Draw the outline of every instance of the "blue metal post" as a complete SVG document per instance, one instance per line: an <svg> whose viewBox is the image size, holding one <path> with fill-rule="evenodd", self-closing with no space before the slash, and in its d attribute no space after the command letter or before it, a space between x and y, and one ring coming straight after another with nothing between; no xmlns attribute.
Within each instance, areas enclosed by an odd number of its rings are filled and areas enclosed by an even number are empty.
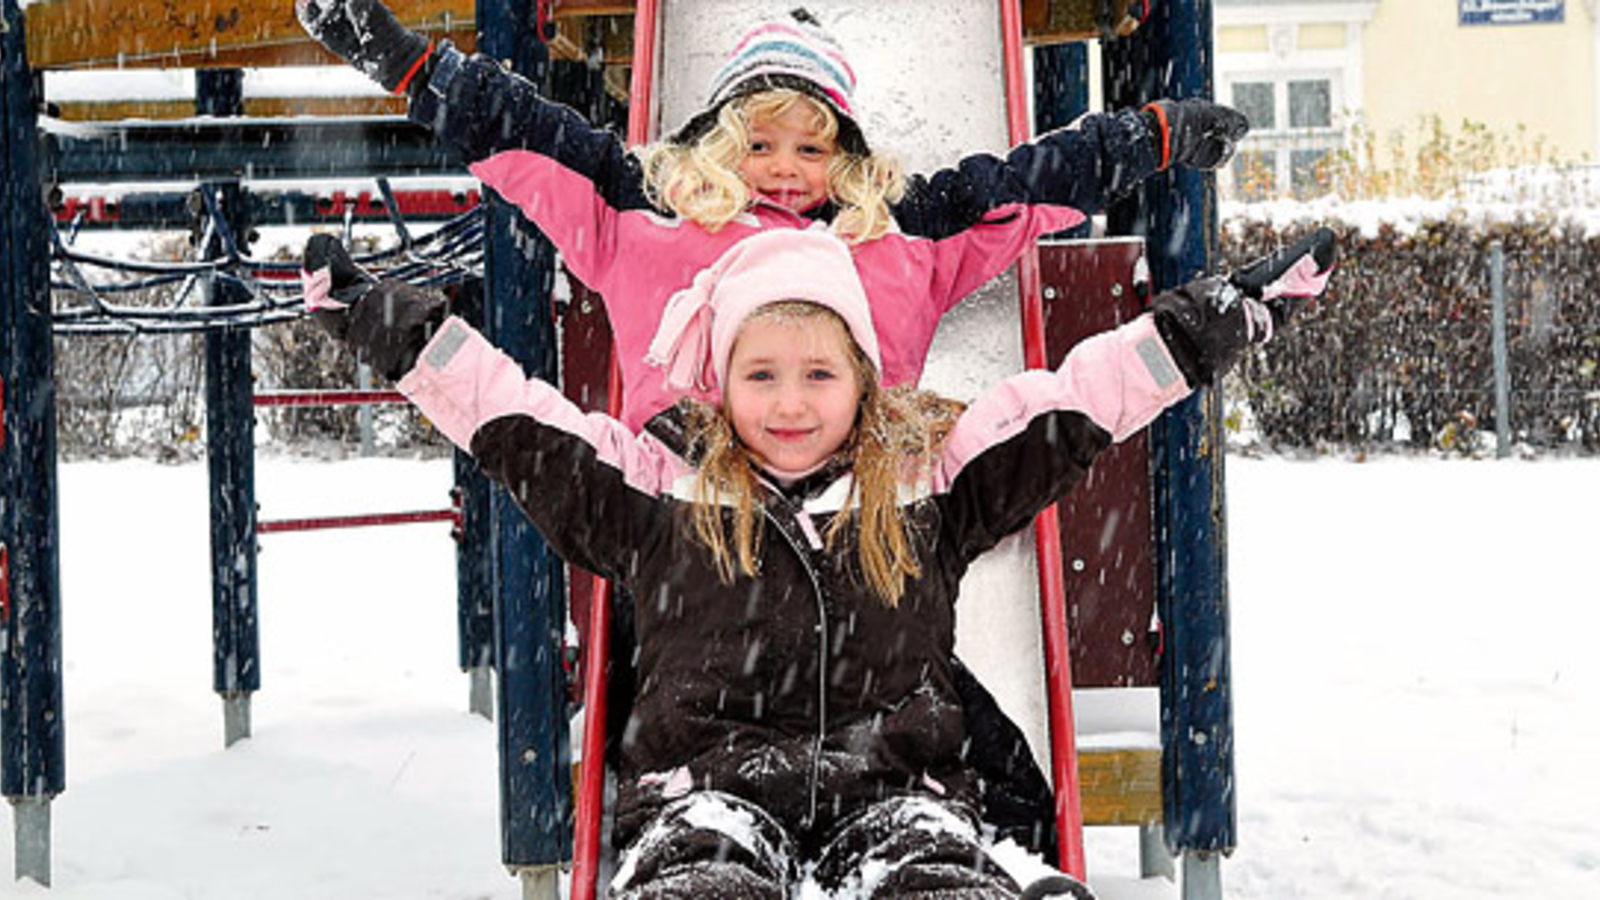
<svg viewBox="0 0 1600 900"><path fill-rule="evenodd" d="M1162 677L1162 721L1165 840L1170 850L1184 852L1186 872L1193 856L1214 866L1214 851L1227 853L1237 844L1224 489L1224 461L1220 390L1202 391L1161 418L1152 429L1158 551L1158 600L1166 635ZM1117 106L1138 105L1160 97L1209 97L1213 94L1211 0L1166 0L1133 36L1106 44L1107 102ZM1217 219L1214 175L1178 168L1148 180L1134 200L1113 210L1110 227L1118 233L1147 232L1153 279L1159 289L1173 286L1206 272L1215 250Z"/></svg>
<svg viewBox="0 0 1600 900"><path fill-rule="evenodd" d="M15 813L15 877L50 884L50 801L65 788L56 474L57 456L47 232L37 156L39 86L27 63L23 16L16 0L4 0L0 8L0 226L0 750L0 781Z"/></svg>
<svg viewBox="0 0 1600 900"><path fill-rule="evenodd" d="M213 600L214 689L223 699L225 746L250 735L250 696L260 685L257 609L257 565L251 358L251 331L246 327L205 332L207 452L210 490ZM242 70L201 70L196 72L196 103L199 114L221 117L243 114ZM203 183L200 189L216 198L224 224L243 253L251 225L247 207L247 196L238 180ZM208 305L244 303L251 299L243 287L212 279L207 285ZM227 253L219 235L203 251L207 258L220 258Z"/></svg>
<svg viewBox="0 0 1600 900"><path fill-rule="evenodd" d="M491 521L495 588L503 862L523 876L525 893L555 897L557 868L571 857L571 779L565 679L560 655L565 618L564 568L504 490L491 492ZM511 205L492 193L487 199L485 241L485 320L489 339L522 363L530 375L554 381L558 372L554 324L550 303L556 257L552 246ZM478 0L479 50L494 59L509 61L513 70L541 84L547 80L548 50L535 33L533 0Z"/></svg>

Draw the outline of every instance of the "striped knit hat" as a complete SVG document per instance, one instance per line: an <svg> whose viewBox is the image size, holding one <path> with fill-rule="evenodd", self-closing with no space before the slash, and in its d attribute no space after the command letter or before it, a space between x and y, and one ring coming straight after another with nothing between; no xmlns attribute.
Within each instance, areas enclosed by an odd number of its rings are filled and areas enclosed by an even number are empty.
<svg viewBox="0 0 1600 900"><path fill-rule="evenodd" d="M765 91L784 88L797 90L826 104L839 120L839 147L847 153L866 156L869 151L853 110L855 75L841 48L809 11L798 7L789 13L789 21L781 20L758 25L742 37L714 77L707 105L672 136L673 143L691 144L713 128L721 107L732 100Z"/></svg>

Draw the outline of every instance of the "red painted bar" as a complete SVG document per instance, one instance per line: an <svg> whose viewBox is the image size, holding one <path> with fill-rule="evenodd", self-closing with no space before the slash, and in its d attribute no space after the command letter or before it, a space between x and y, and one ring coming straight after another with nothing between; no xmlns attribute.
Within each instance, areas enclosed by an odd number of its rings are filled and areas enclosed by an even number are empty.
<svg viewBox="0 0 1600 900"><path fill-rule="evenodd" d="M1087 877L1083 840L1066 607L1058 514L1053 505L1034 520L1045 657L1053 778L1055 788L1060 868L1082 881ZM1009 137L1013 146L1031 138L1028 111L1028 86L1024 71L1021 8L1018 0L1000 0ZM1026 368L1047 368L1039 253L1036 246L1021 256L1017 265Z"/></svg>
<svg viewBox="0 0 1600 900"><path fill-rule="evenodd" d="M440 521L449 521L460 525L460 512L454 509L368 514L259 521L256 530L258 534L294 532Z"/></svg>
<svg viewBox="0 0 1600 900"><path fill-rule="evenodd" d="M609 648L611 584L595 577L584 647L584 722L578 792L575 810L572 875L569 890L571 900L592 900L596 896L604 786L604 755L606 716L606 654ZM641 145L649 142L654 101L653 93L658 21L658 0L639 0L635 8L633 57L627 137L629 145ZM608 379L608 413L618 416L621 406L621 388L617 362L613 353Z"/></svg>
<svg viewBox="0 0 1600 900"><path fill-rule="evenodd" d="M257 393L254 397L254 405L261 407L311 407L372 404L377 403L407 403L405 396L395 391L363 390L287 390Z"/></svg>

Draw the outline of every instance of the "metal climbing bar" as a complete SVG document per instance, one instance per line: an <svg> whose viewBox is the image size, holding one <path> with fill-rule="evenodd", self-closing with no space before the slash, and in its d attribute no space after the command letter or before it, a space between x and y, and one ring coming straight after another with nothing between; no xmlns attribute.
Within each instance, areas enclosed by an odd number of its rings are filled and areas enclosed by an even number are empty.
<svg viewBox="0 0 1600 900"><path fill-rule="evenodd" d="M345 405L360 405L376 403L407 403L405 396L396 391L362 390L282 390L258 392L252 399L256 407L321 407Z"/></svg>
<svg viewBox="0 0 1600 900"><path fill-rule="evenodd" d="M252 260L239 248L216 200L215 185L199 188L192 196L200 197L207 245L220 247L216 257L200 261L156 262L112 258L69 247L54 218L46 218L57 277L50 286L84 299L82 303L54 311L55 331L65 334L201 333L217 328L259 327L294 320L302 316L297 262ZM481 277L483 216L476 208L449 220L423 237L414 237L397 211L390 218L401 245L360 257L358 261L371 267L388 263L384 276L420 285L442 287ZM108 295L146 291L180 283L186 284L175 303L162 307L129 306L110 302ZM197 279L242 301L189 308L182 305ZM83 270L90 268L142 276L123 280L91 280ZM377 179L387 208L397 209L394 192L385 179Z"/></svg>
<svg viewBox="0 0 1600 900"><path fill-rule="evenodd" d="M108 197L100 186L84 187L88 194L62 190L51 205L54 220L75 230L116 228L121 229L172 230L188 228L192 222L191 190L132 191ZM251 184L259 224L305 226L338 224L345 219L361 222L388 221L391 216L381 195L375 197L372 191L341 188L325 192L282 188L269 181ZM448 221L477 207L480 198L476 186L457 188L402 188L394 191L394 206L407 220L433 223Z"/></svg>
<svg viewBox="0 0 1600 900"><path fill-rule="evenodd" d="M461 522L460 508L449 509L380 513L355 514L257 521L256 534L299 532L432 522L450 522L458 528Z"/></svg>
<svg viewBox="0 0 1600 900"><path fill-rule="evenodd" d="M253 179L292 180L450 175L460 174L461 163L423 127L397 116L328 118L251 118L95 123L44 119L42 132L47 150L44 177L50 183L217 181L249 172ZM317 153L285 153L283 147L317 146Z"/></svg>

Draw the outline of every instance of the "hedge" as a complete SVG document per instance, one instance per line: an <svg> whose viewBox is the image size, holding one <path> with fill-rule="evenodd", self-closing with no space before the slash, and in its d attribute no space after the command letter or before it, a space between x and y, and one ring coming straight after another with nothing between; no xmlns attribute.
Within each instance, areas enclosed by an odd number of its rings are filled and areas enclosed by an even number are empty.
<svg viewBox="0 0 1600 900"><path fill-rule="evenodd" d="M1530 450L1573 449L1591 453L1600 447L1600 300L1594 280L1600 273L1600 239L1550 222L1473 223L1461 217L1425 223L1403 232L1394 225L1379 226L1372 235L1348 226L1342 229L1342 261L1323 299L1287 334L1247 360L1227 387L1243 404L1229 420L1236 426L1253 419L1255 438L1274 448L1300 450L1410 448L1475 453L1485 449L1496 428L1493 358L1490 247L1495 240L1503 245L1510 403L1509 425L1513 440ZM1221 235L1224 266L1237 265L1301 234L1308 225L1277 230L1266 222L1233 220Z"/></svg>
<svg viewBox="0 0 1600 900"><path fill-rule="evenodd" d="M1496 239L1504 245L1512 432L1526 451L1600 451L1600 295L1592 284L1600 270L1600 239L1548 222L1478 223L1456 216L1405 228L1340 226L1343 260L1324 298L1285 335L1249 358L1225 386L1231 409L1232 440L1296 452L1417 448L1476 454L1487 449L1495 424L1488 247ZM57 343L60 449L66 457L148 454L170 459L192 458L202 451L203 371L197 338L62 338ZM306 322L257 330L254 341L257 387L349 387L356 381L349 357ZM356 436L354 409L262 413L265 437L288 449L352 444ZM1236 214L1222 227L1219 268L1234 267L1300 235L1309 225L1283 226ZM443 443L407 408L383 407L379 415L385 446L442 449ZM169 304L171 297L151 296L148 303Z"/></svg>

